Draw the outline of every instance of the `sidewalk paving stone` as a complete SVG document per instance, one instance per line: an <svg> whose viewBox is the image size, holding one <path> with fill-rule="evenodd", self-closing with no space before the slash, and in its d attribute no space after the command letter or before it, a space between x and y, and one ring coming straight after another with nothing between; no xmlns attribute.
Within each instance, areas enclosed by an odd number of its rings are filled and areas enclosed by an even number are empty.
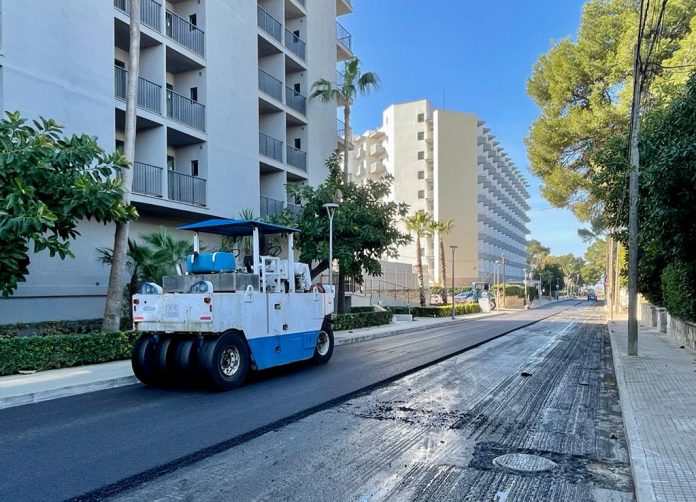
<svg viewBox="0 0 696 502"><path fill-rule="evenodd" d="M621 403L629 446L638 502L653 500L675 502L696 501L696 353L684 348L667 334L660 333L644 324L639 326L639 356L627 356L627 328L625 320L616 320L609 323Z"/></svg>

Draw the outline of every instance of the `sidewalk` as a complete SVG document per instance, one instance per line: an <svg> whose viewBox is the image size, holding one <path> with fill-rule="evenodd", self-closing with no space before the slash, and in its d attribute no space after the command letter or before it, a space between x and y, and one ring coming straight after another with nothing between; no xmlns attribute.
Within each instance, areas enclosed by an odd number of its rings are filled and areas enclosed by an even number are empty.
<svg viewBox="0 0 696 502"><path fill-rule="evenodd" d="M21 374L0 377L0 409L90 392L139 383L132 372L130 360L105 363L38 372L33 374ZM476 319L501 314L493 312L485 314L471 314L464 316L458 316L454 321L450 318L417 318L412 322L396 323L380 326L335 332L334 337L337 346L423 330L429 328L469 322Z"/></svg>
<svg viewBox="0 0 696 502"><path fill-rule="evenodd" d="M609 321L615 368L634 478L637 501L695 501L696 495L696 353L682 347L667 334L660 333L645 324L639 324L639 357L627 357L627 329L625 320Z"/></svg>

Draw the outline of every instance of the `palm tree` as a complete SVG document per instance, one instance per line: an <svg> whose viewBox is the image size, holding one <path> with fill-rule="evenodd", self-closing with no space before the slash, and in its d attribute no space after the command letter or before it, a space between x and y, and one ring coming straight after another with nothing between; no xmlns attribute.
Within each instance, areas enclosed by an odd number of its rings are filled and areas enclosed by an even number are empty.
<svg viewBox="0 0 696 502"><path fill-rule="evenodd" d="M310 99L318 99L324 103L333 103L344 108L344 116L343 161L344 181L348 183L348 148L350 137L350 120L351 108L357 96L369 94L372 89L380 89L380 79L378 75L372 72L361 73L359 58L353 57L346 61L344 66L343 81L339 86L325 79L320 79L313 83Z"/></svg>
<svg viewBox="0 0 696 502"><path fill-rule="evenodd" d="M425 306L425 296L421 246L421 237L432 235L433 231L433 221L431 215L421 209L412 216L408 217L404 221L408 231L416 234L416 270L418 278L419 292L419 300L421 306Z"/></svg>
<svg viewBox="0 0 696 502"><path fill-rule="evenodd" d="M440 221L434 222L435 230L438 234L439 238L440 268L440 272L443 302L447 303L448 300L447 295L447 278L446 271L445 252L444 237L448 235L454 228L454 220L442 220Z"/></svg>

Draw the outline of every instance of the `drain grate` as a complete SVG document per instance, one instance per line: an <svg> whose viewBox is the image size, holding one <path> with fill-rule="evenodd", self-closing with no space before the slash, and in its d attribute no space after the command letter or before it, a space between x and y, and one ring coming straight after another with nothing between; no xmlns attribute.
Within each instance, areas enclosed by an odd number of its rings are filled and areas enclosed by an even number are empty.
<svg viewBox="0 0 696 502"><path fill-rule="evenodd" d="M506 454L493 459L493 463L498 466L514 471L519 472L529 473L549 471L557 467L556 463L543 457L537 455L523 454Z"/></svg>

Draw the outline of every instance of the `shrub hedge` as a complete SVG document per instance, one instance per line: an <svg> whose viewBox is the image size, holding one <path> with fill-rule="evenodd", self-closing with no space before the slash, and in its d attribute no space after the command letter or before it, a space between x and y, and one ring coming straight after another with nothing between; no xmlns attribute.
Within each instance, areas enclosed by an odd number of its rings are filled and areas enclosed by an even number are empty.
<svg viewBox="0 0 696 502"><path fill-rule="evenodd" d="M692 264L677 263L667 266L663 271L661 277L661 287L664 306L670 314L683 320L694 322L696 319L696 265Z"/></svg>
<svg viewBox="0 0 696 502"><path fill-rule="evenodd" d="M0 338L11 338L17 336L45 336L75 334L85 334L94 333L100 331L102 319L91 319L89 320L63 321L49 321L33 323L23 323L0 325Z"/></svg>
<svg viewBox="0 0 696 502"><path fill-rule="evenodd" d="M372 311L364 312L354 312L354 308L352 313L336 314L333 317L333 331L347 330L373 326L383 325L391 323L393 313L391 311L383 312Z"/></svg>
<svg viewBox="0 0 696 502"><path fill-rule="evenodd" d="M375 312L375 311L374 307L368 306L364 306L366 307L351 307L350 309L350 313L364 313Z"/></svg>
<svg viewBox="0 0 696 502"><path fill-rule="evenodd" d="M140 334L133 332L116 332L109 333L33 336L20 336L0 339L0 375L14 374L21 370L45 370L126 359L130 359L133 346Z"/></svg>
<svg viewBox="0 0 696 502"><path fill-rule="evenodd" d="M451 305L446 305L442 306L418 307L410 307L410 313L416 317L430 317L432 318L447 317L451 315L452 309ZM478 303L470 303L468 304L459 304L455 305L455 315L462 315L482 312ZM389 307L390 311L395 314L409 314L409 307Z"/></svg>

